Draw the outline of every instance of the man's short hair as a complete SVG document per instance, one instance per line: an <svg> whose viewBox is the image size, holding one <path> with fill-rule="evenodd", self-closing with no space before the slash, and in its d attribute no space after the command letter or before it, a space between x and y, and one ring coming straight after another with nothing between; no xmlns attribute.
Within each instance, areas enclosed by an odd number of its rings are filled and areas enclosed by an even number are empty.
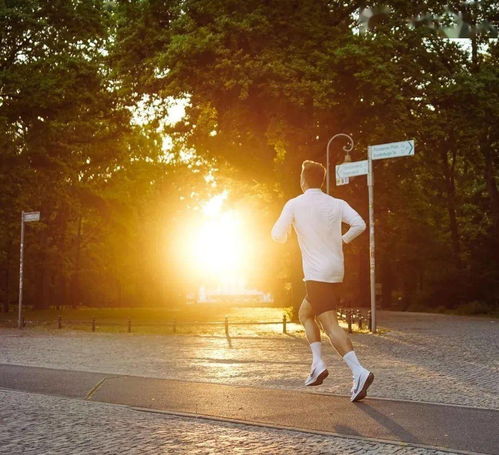
<svg viewBox="0 0 499 455"><path fill-rule="evenodd" d="M321 188L324 182L326 171L325 167L320 163L309 160L307 160L302 163L302 174L305 181L309 187L316 188Z"/></svg>

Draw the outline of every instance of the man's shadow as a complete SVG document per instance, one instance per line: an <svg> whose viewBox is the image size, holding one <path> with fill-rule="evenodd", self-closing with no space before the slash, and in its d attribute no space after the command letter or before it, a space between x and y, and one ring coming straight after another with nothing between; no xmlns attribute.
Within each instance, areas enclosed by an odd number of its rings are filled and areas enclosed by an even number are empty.
<svg viewBox="0 0 499 455"><path fill-rule="evenodd" d="M373 406L366 402L361 402L354 404L358 409L364 412L376 422L388 429L391 435L396 436L398 440L413 443L421 443L420 439L406 429L391 418L375 409ZM337 430L349 431L348 427ZM387 412L389 412L391 408L387 407ZM351 434L359 435L356 432Z"/></svg>

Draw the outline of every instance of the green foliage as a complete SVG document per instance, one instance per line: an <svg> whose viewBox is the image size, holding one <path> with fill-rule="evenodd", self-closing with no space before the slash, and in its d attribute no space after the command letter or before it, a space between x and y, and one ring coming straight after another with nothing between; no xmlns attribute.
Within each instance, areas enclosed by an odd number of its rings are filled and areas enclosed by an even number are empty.
<svg viewBox="0 0 499 455"><path fill-rule="evenodd" d="M259 2L199 1L182 3L181 10L171 8L169 32L162 49L141 47L145 62L156 62L157 78L149 65L138 87L175 97L189 96L190 104L186 117L177 127L182 142L211 157L238 180L263 182L272 192L273 182L279 181L281 198L274 206L274 218L278 212L279 201L296 194L299 165L304 158L324 159L325 144L332 134L342 131L353 134L358 143L356 158L361 159L367 145L415 137L417 153L413 159L376 163L376 191L378 255L384 287L402 292L407 300L424 299L427 305L455 305L474 297L487 300L497 299L498 275L497 259L480 260L485 245L495 251L496 226L497 148L493 124L497 122L496 45L485 34L472 36L470 52L441 36L446 11L462 12L468 24L478 24L490 19L498 2L481 2L479 7L435 2L386 2L384 8L378 8L364 33L356 33L354 13L332 2L286 2L266 4ZM365 187L359 178L348 187L336 190L366 216ZM287 271L290 280L294 253L289 248L279 254L289 254ZM144 18L156 3L140 2ZM125 31L132 28L128 7L120 11L127 18ZM351 267L367 258L357 251ZM342 161L342 150L334 150L333 162ZM160 32L152 26L146 34L158 37ZM128 41L117 43L121 53ZM478 53L478 45L488 50ZM364 273L360 285L366 286ZM433 18L425 23L422 18Z"/></svg>
<svg viewBox="0 0 499 455"><path fill-rule="evenodd" d="M391 295L401 295L407 304L454 307L476 300L497 305L499 290L498 97L498 43L489 39L497 2L388 1L372 7L366 27L358 27L358 10L366 4L324 1L276 2L221 0L60 1L22 0L0 3L0 285L3 301L14 300L19 216L21 209L42 210L42 222L28 228L28 300L45 305L55 301L66 303L121 304L175 300L188 282L174 262L166 260L176 248L171 243L186 220L196 220L196 201L214 191L202 178L209 169L216 174L219 186L231 188L231 202L254 216L255 245L266 267L255 266L251 275L258 284L296 305L302 292L297 248L270 246L267 234L285 199L296 195L301 161L305 159L324 161L327 141L334 133L347 132L355 138L354 160L365 158L367 145L415 138L415 157L375 162L378 277L385 291L384 305L391 306ZM365 304L367 284L367 240L365 235L347 253L347 288ZM334 194L347 200L367 219L365 178L354 178L349 186L334 188ZM442 38L444 28L457 20L448 11L461 13L469 40L456 42ZM187 101L186 116L174 126L163 121L175 100ZM131 109L142 103L151 109L151 119L132 122ZM343 161L342 143L333 144L332 165ZM167 161L161 141L168 134L174 145ZM182 160L183 153L195 151L192 161Z"/></svg>

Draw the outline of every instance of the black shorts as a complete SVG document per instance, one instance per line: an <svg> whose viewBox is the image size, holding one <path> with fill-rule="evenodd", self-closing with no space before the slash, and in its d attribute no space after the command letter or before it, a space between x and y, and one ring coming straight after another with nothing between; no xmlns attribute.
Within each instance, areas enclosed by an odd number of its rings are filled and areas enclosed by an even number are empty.
<svg viewBox="0 0 499 455"><path fill-rule="evenodd" d="M328 311L335 311L339 300L339 290L341 283L334 283L314 281L305 281L306 291L306 299L311 305L316 316Z"/></svg>

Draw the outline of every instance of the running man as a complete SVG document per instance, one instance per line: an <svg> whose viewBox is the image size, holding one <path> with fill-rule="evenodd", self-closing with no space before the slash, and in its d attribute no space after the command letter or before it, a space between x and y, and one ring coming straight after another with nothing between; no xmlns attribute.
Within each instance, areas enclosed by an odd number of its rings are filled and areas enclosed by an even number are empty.
<svg viewBox="0 0 499 455"><path fill-rule="evenodd" d="M357 212L344 201L325 194L321 189L324 182L326 170L322 164L309 160L303 161L300 182L303 193L286 203L279 218L272 229L272 240L281 243L286 243L293 224L301 251L306 294L299 310L299 318L304 327L313 357L310 375L305 382L306 387L320 385L329 374L325 363L321 355L321 338L319 324L327 335L332 345L351 369L353 374L353 386L351 392L351 401L355 402L364 398L374 378L373 374L361 365L355 353L350 339L344 330L338 324L336 316L336 307L338 300L338 285L343 281L344 273L343 243L349 243L366 229L366 224ZM349 230L342 236L342 222L350 226Z"/></svg>

